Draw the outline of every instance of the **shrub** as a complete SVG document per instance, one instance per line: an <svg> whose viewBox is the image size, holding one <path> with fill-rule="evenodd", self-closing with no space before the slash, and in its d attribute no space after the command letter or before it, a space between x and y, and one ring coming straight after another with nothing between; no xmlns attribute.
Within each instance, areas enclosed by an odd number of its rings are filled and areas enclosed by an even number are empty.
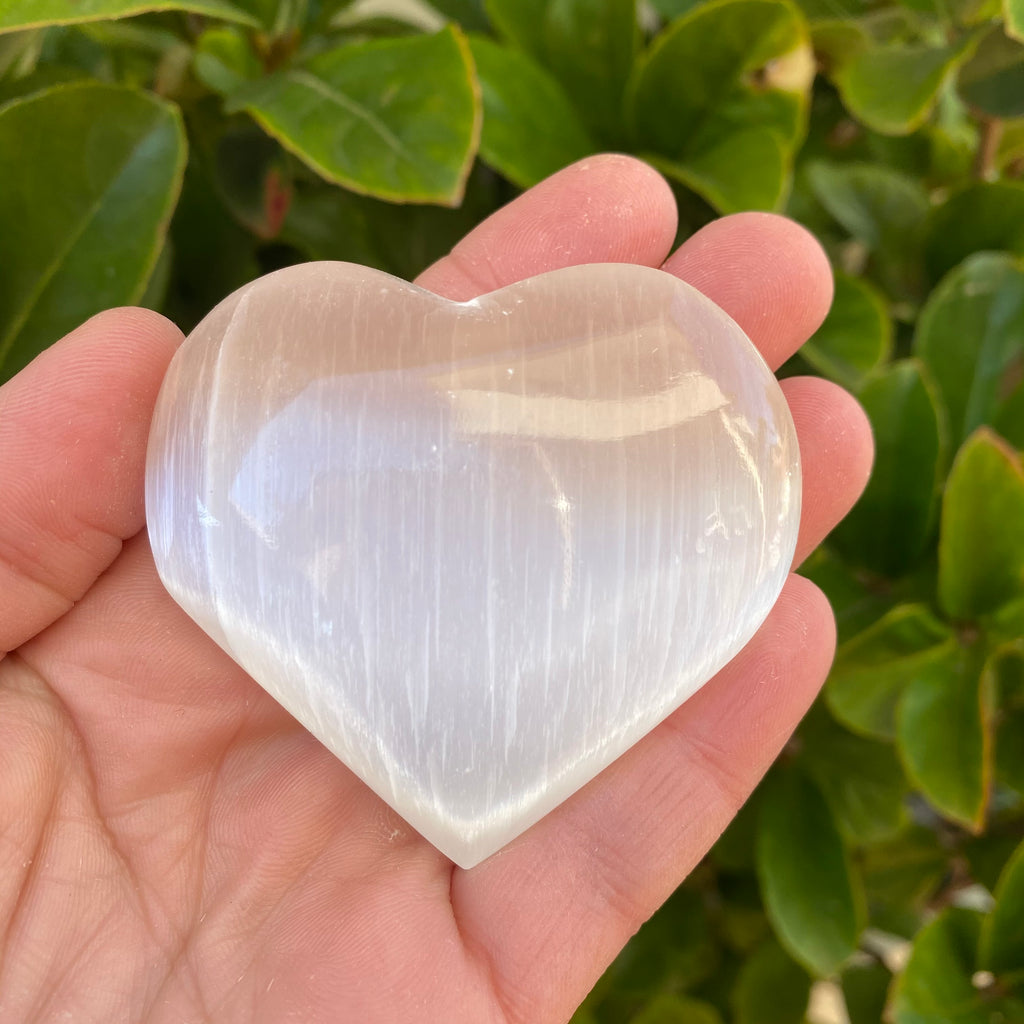
<svg viewBox="0 0 1024 1024"><path fill-rule="evenodd" d="M227 292L258 274L301 259L350 259L410 278L495 207L573 159L605 148L636 152L660 169L677 190L683 236L721 212L780 208L813 229L831 254L838 282L833 312L786 372L813 370L853 389L870 413L879 446L876 470L862 503L802 570L828 592L838 616L841 646L825 692L774 769L709 856L615 962L575 1018L576 1022L800 1024L814 979L832 979L853 1024L1012 1021L1024 1017L1024 538L1024 169L1024 5L1000 0L652 0L530 0L344 3L315 0L0 0L0 374L7 376L93 311L135 301L163 310L188 329Z"/></svg>

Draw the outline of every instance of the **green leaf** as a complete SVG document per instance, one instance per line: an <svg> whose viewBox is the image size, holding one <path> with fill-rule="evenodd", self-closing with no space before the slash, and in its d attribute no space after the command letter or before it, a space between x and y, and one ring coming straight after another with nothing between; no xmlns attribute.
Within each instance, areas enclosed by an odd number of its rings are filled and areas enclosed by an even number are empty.
<svg viewBox="0 0 1024 1024"><path fill-rule="evenodd" d="M630 1024L722 1024L721 1016L711 1004L686 997L669 994L664 994L656 997L644 1007L642 1011L630 1019Z"/></svg>
<svg viewBox="0 0 1024 1024"><path fill-rule="evenodd" d="M352 190L397 202L458 204L475 154L481 114L467 41L453 25L436 34L346 44L314 56L305 63L245 86L229 98L230 110L246 109L265 129L324 178Z"/></svg>
<svg viewBox="0 0 1024 1024"><path fill-rule="evenodd" d="M487 31L490 27L483 0L430 0L430 5L448 19L456 22L466 31Z"/></svg>
<svg viewBox="0 0 1024 1024"><path fill-rule="evenodd" d="M927 227L926 256L929 273L937 280L975 251L1002 250L1024 256L1024 183L1012 181L975 183L955 193L931 214Z"/></svg>
<svg viewBox="0 0 1024 1024"><path fill-rule="evenodd" d="M958 443L980 425L995 423L1013 394L1024 388L1024 265L1004 253L977 253L948 274L931 295L919 317L914 340L914 351L926 366L939 393L954 440Z"/></svg>
<svg viewBox="0 0 1024 1024"><path fill-rule="evenodd" d="M884 296L865 281L837 272L835 276L835 294L829 314L814 336L802 347L801 354L811 366L847 388L855 388L863 383L863 378L886 361L891 348L892 326Z"/></svg>
<svg viewBox="0 0 1024 1024"><path fill-rule="evenodd" d="M783 766L766 784L757 839L757 865L765 906L777 936L793 957L817 975L831 975L855 949L860 929L861 891L828 804L816 785L793 766Z"/></svg>
<svg viewBox="0 0 1024 1024"><path fill-rule="evenodd" d="M969 36L954 44L943 46L893 44L866 49L839 67L835 77L843 101L852 114L869 127L886 134L909 134L926 121L946 78L970 55L977 43L977 37Z"/></svg>
<svg viewBox="0 0 1024 1024"><path fill-rule="evenodd" d="M871 625L894 607L895 600L888 588L873 586L864 573L859 573L847 566L828 545L822 545L799 567L799 572L823 590L831 605L836 619L838 640L841 645Z"/></svg>
<svg viewBox="0 0 1024 1024"><path fill-rule="evenodd" d="M971 105L995 118L1012 118L1024 114L1024 46L1007 37L998 27L990 31L980 43L974 56L961 68L957 79L960 95Z"/></svg>
<svg viewBox="0 0 1024 1024"><path fill-rule="evenodd" d="M907 252L920 238L929 206L927 195L920 183L908 176L881 165L855 163L839 164L816 161L807 167L808 179L816 197L834 219L852 236L871 248Z"/></svg>
<svg viewBox="0 0 1024 1024"><path fill-rule="evenodd" d="M946 613L957 619L970 620L997 609L1000 605L1024 594L1024 472L1018 454L988 428L980 428L962 445L951 470L943 502L939 550L939 596Z"/></svg>
<svg viewBox="0 0 1024 1024"><path fill-rule="evenodd" d="M810 996L811 978L803 968L793 961L777 942L770 940L756 950L744 964L737 980L733 998L735 1024L802 1024Z"/></svg>
<svg viewBox="0 0 1024 1024"><path fill-rule="evenodd" d="M899 296L914 296L919 291L923 272L921 266L922 248L929 207L928 195L918 180L890 167L877 164L853 162L841 164L815 160L806 167L807 180L815 197L833 219L870 250L874 266L887 290Z"/></svg>
<svg viewBox="0 0 1024 1024"><path fill-rule="evenodd" d="M1024 972L1024 842L1022 842L1005 866L994 893L995 905L983 924L980 945L980 963L982 967L998 975Z"/></svg>
<svg viewBox="0 0 1024 1024"><path fill-rule="evenodd" d="M210 155L211 170L214 183L227 208L238 221L256 236L264 240L276 238L286 217L292 196L291 161L276 142L246 119L241 123L229 123L217 140Z"/></svg>
<svg viewBox="0 0 1024 1024"><path fill-rule="evenodd" d="M696 7L662 32L637 66L626 103L637 147L654 155L660 168L704 196L722 212L751 208L773 209L779 205L788 190L792 153L804 131L808 91L813 75L806 25L796 9L782 0L712 0Z"/></svg>
<svg viewBox="0 0 1024 1024"><path fill-rule="evenodd" d="M654 991L688 989L704 980L719 964L720 954L703 895L685 886L680 886L620 954L604 976L609 988L626 1001L633 1002Z"/></svg>
<svg viewBox="0 0 1024 1024"><path fill-rule="evenodd" d="M981 654L976 646L959 646L944 659L932 663L909 684L903 694L898 711L898 748L909 777L944 816L976 832L983 826L990 793L992 776L994 695L987 679L981 671Z"/></svg>
<svg viewBox="0 0 1024 1024"><path fill-rule="evenodd" d="M904 802L909 790L898 757L890 744L856 735L837 725L819 704L806 717L799 730L803 766L815 780L831 806L840 829L850 842L862 844L889 838L906 823Z"/></svg>
<svg viewBox="0 0 1024 1024"><path fill-rule="evenodd" d="M999 781L1024 797L1024 641L1016 639L994 651L987 662L984 671L989 676L988 683L998 696L999 718L996 742L996 770ZM1024 636L1024 630L1017 629L1016 637Z"/></svg>
<svg viewBox="0 0 1024 1024"><path fill-rule="evenodd" d="M177 107L131 89L90 82L63 86L11 103L0 110L0 267L0 376L10 376L45 347L95 313L111 306L133 303L141 297L159 255L180 188L185 159L185 138Z"/></svg>
<svg viewBox="0 0 1024 1024"><path fill-rule="evenodd" d="M726 871L737 873L755 870L755 840L760 814L760 798L761 790L757 789L743 805L714 845L712 855L716 865Z"/></svg>
<svg viewBox="0 0 1024 1024"><path fill-rule="evenodd" d="M914 934L929 913L928 909L942 885L948 881L952 870L951 855L940 843L940 838L929 828L913 826L891 840L869 845L861 851L861 861L873 925L898 935L909 936Z"/></svg>
<svg viewBox="0 0 1024 1024"><path fill-rule="evenodd" d="M622 140L623 98L633 67L640 39L635 0L550 0L547 6L544 28L544 63L560 81L591 131L607 143L616 144Z"/></svg>
<svg viewBox="0 0 1024 1024"><path fill-rule="evenodd" d="M635 0L487 0L486 5L492 21L504 37L528 54L559 81L583 118L588 130L607 143L617 144L622 134L623 96L633 67L639 39Z"/></svg>
<svg viewBox="0 0 1024 1024"><path fill-rule="evenodd" d="M559 84L525 54L499 45L483 37L472 37L470 45L481 87L484 115L479 154L490 165L519 187L528 188L559 169L594 151L595 147Z"/></svg>
<svg viewBox="0 0 1024 1024"><path fill-rule="evenodd" d="M871 421L876 441L876 456L872 476L858 505L832 535L832 543L848 560L888 576L898 576L912 567L929 548L945 459L943 439L936 399L917 361L907 360L895 363L871 379L857 393Z"/></svg>
<svg viewBox="0 0 1024 1024"><path fill-rule="evenodd" d="M878 1024L882 1021L887 996L893 975L883 966L877 963L864 966L855 966L844 972L842 979L842 989L850 1024Z"/></svg>
<svg viewBox="0 0 1024 1024"><path fill-rule="evenodd" d="M1006 834L1001 830L1014 825L1013 819L996 817L987 831L978 835L964 837L957 845L955 856L965 858L968 875L973 882L985 888L990 893L994 892L1004 868L1016 850L1021 838L1018 834ZM1018 827L1014 833L1022 831Z"/></svg>
<svg viewBox="0 0 1024 1024"><path fill-rule="evenodd" d="M60 25L127 17L149 12L180 10L255 26L259 23L242 8L225 0L0 0L0 33L46 25Z"/></svg>
<svg viewBox="0 0 1024 1024"><path fill-rule="evenodd" d="M186 170L183 188L170 228L170 241L173 245L174 257L167 295L162 311L185 331L189 331L224 297L259 275L262 271L255 255L257 240L230 216L206 172L198 147L193 147Z"/></svg>
<svg viewBox="0 0 1024 1024"><path fill-rule="evenodd" d="M261 76L263 69L246 36L237 30L229 27L219 27L205 30L196 42L192 58L195 73L200 82L221 95L226 95L239 89L246 83Z"/></svg>
<svg viewBox="0 0 1024 1024"><path fill-rule="evenodd" d="M336 188L320 181L298 182L280 236L281 240L297 248L309 259L358 262L410 280L446 253L499 204L499 178L482 164L478 163L469 177L462 203L455 209L428 205L399 206Z"/></svg>
<svg viewBox="0 0 1024 1024"><path fill-rule="evenodd" d="M869 737L892 739L896 737L896 710L903 692L912 681L929 673L934 665L946 662L955 651L956 641L951 630L921 605L903 605L894 609L872 626L839 648L825 691L826 701L836 717L852 729Z"/></svg>
<svg viewBox="0 0 1024 1024"><path fill-rule="evenodd" d="M546 11L550 0L484 0L487 13L490 20L502 36L526 52L531 54L539 60L543 60L545 54L544 25Z"/></svg>
<svg viewBox="0 0 1024 1024"><path fill-rule="evenodd" d="M981 926L981 915L974 911L955 907L945 910L916 936L909 961L895 984L890 1008L894 1024L990 1024L998 1018L992 1016L993 1007L986 1006L983 996L972 984L978 939Z"/></svg>
<svg viewBox="0 0 1024 1024"><path fill-rule="evenodd" d="M722 213L750 210L770 210L778 208L784 201L790 173L790 158L786 147L778 135L770 129L753 128L730 135L707 149L693 154L684 164L651 154L647 160L668 177L674 179L700 195ZM758 174L751 174L751 168L758 168Z"/></svg>
<svg viewBox="0 0 1024 1024"><path fill-rule="evenodd" d="M1004 27L1007 35L1019 41L1024 42L1024 0L1003 0Z"/></svg>

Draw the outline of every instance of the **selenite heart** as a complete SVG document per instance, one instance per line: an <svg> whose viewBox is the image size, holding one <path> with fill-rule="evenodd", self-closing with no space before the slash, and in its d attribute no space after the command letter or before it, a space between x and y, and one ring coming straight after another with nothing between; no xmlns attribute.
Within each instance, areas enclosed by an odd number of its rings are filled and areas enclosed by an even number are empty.
<svg viewBox="0 0 1024 1024"><path fill-rule="evenodd" d="M164 585L192 618L289 711L427 839L464 868L490 855L578 789L694 693L749 641L779 595L793 556L801 507L798 447L788 408L772 374L738 326L711 301L667 273L631 265L590 265L551 272L466 303L453 303L377 271L342 263L314 263L282 270L236 291L196 328L174 359L159 398L149 446L146 495L151 543Z"/></svg>

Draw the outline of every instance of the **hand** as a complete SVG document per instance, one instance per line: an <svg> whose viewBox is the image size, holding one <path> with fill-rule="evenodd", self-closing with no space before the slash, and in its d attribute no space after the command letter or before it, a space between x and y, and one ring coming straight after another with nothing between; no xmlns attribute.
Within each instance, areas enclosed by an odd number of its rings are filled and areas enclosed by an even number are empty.
<svg viewBox="0 0 1024 1024"><path fill-rule="evenodd" d="M61 341L0 390L0 639L7 654L0 663L0 1022L280 1022L378 1024L544 1024L565 1021L624 943L700 860L776 756L825 678L835 641L830 609L813 584L792 576L771 616L745 650L704 689L599 777L502 852L470 871L459 870L413 832L206 638L172 601L158 582L143 525L143 469L147 432L157 389L181 335L168 321L143 309L102 313ZM419 280L437 293L463 300L558 266L607 261L661 266L704 290L742 325L774 367L792 353L820 324L832 295L827 260L809 234L772 215L742 214L710 224L668 257L677 222L672 195L660 177L633 159L611 156L571 166L496 213ZM868 477L872 446L865 418L850 396L823 380L797 377L783 382L800 438L806 489L797 560L809 552L852 504Z"/></svg>

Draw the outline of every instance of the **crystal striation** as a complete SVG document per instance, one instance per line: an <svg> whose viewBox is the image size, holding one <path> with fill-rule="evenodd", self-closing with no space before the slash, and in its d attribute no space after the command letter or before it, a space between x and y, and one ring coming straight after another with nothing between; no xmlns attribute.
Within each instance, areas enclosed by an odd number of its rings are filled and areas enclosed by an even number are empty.
<svg viewBox="0 0 1024 1024"><path fill-rule="evenodd" d="M158 571L169 592L207 633L371 788L444 853L466 868L490 855L580 788L709 680L751 638L779 595L793 557L800 511L799 456L793 424L777 382L741 329L709 299L665 272L631 265L591 265L554 271L465 303L452 303L378 271L342 263L314 263L278 271L233 293L196 328L175 357L159 397L148 452L146 491L149 532Z"/></svg>

